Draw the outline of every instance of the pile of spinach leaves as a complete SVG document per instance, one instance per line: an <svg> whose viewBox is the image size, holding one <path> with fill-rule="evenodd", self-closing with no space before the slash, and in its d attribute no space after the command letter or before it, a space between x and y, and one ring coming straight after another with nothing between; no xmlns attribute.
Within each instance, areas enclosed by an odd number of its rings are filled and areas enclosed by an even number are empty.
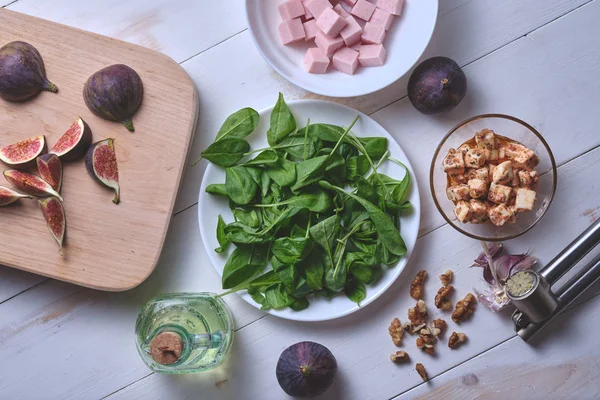
<svg viewBox="0 0 600 400"><path fill-rule="evenodd" d="M264 310L289 307L300 311L309 306L308 296L332 297L341 292L358 304L366 297L366 287L382 274L382 265L394 266L407 251L400 233L399 216L412 207L406 199L410 180L409 171L400 181L376 171L382 162L391 160L403 166L400 162L389 157L386 138L378 137L358 138L350 132L359 116L347 128L326 124L308 124L300 128L280 93L279 98L270 116L270 127L267 133L269 148L250 151L250 146L244 138L255 130L259 122L259 114L251 108L244 108L229 116L218 133L214 143L201 153L201 157L226 169L226 183L209 185L205 190L229 202L235 222L227 224L218 216L216 233L219 245L215 252L224 253L232 243L235 247L224 268L221 285L231 293L245 289Z"/></svg>

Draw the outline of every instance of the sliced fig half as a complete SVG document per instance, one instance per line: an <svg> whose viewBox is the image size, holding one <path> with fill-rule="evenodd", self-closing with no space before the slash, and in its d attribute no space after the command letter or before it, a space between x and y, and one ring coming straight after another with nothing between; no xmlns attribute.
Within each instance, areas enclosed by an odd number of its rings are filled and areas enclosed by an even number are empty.
<svg viewBox="0 0 600 400"><path fill-rule="evenodd" d="M63 172L62 163L59 157L55 154L50 153L39 156L36 160L37 166L41 178L49 184L56 192L60 193L62 185Z"/></svg>
<svg viewBox="0 0 600 400"><path fill-rule="evenodd" d="M120 200L120 193L118 167L114 145L114 139L110 138L95 143L90 147L86 155L85 161L88 172L94 179L105 186L114 190L115 194L113 201L117 205Z"/></svg>
<svg viewBox="0 0 600 400"><path fill-rule="evenodd" d="M44 153L46 146L45 135L34 137L12 144L0 149L0 160L9 166L18 167L25 167L29 165L40 155Z"/></svg>
<svg viewBox="0 0 600 400"><path fill-rule="evenodd" d="M39 177L29 173L16 170L7 170L3 172L6 180L22 192L32 196L43 198L51 196L56 197L62 201L62 197L49 184Z"/></svg>
<svg viewBox="0 0 600 400"><path fill-rule="evenodd" d="M8 188L9 187L0 186L0 206L5 206L13 203L17 201L22 198L27 198L31 199L32 197L28 195L17 192L12 189Z"/></svg>
<svg viewBox="0 0 600 400"><path fill-rule="evenodd" d="M62 256L63 244L66 228L66 218L63 205L61 201L54 197L49 197L44 199L38 200L42 213L47 223L48 228L59 246L59 251Z"/></svg>
<svg viewBox="0 0 600 400"><path fill-rule="evenodd" d="M61 137L51 149L50 152L57 155L64 161L72 161L80 158L84 156L91 145L92 139L92 131L82 118L78 118Z"/></svg>

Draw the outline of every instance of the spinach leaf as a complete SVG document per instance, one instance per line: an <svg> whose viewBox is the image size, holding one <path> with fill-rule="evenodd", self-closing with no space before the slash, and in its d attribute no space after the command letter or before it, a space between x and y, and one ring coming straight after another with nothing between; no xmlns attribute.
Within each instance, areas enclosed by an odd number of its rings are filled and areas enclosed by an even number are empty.
<svg viewBox="0 0 600 400"><path fill-rule="evenodd" d="M248 245L239 245L234 251L228 260L224 267L222 278L222 288L227 289L232 288L246 281L266 266L268 253L266 246Z"/></svg>
<svg viewBox="0 0 600 400"><path fill-rule="evenodd" d="M284 265L283 267L279 268L276 272L278 276L281 280L285 288L289 291L293 291L295 288L297 280L297 276L296 269L291 265Z"/></svg>
<svg viewBox="0 0 600 400"><path fill-rule="evenodd" d="M349 143L348 143L343 142L340 146L337 151L337 153L345 159L348 159L352 157L358 156L358 151L355 146Z"/></svg>
<svg viewBox="0 0 600 400"><path fill-rule="evenodd" d="M380 159L386 152L388 147L387 138L383 137L367 137L365 138L360 138L358 139L363 146L367 153L371 159Z"/></svg>
<svg viewBox="0 0 600 400"><path fill-rule="evenodd" d="M309 307L309 303L307 299L304 297L300 298L292 297L292 302L289 306L292 310L297 311L301 311Z"/></svg>
<svg viewBox="0 0 600 400"><path fill-rule="evenodd" d="M374 186L363 177L359 177L357 180L357 190L356 194L364 199L365 199L372 203L377 204L378 200L378 193Z"/></svg>
<svg viewBox="0 0 600 400"><path fill-rule="evenodd" d="M350 158L346 160L346 179L351 182L356 181L359 177L363 177L369 169L370 165L366 156L362 155L358 155L358 156Z"/></svg>
<svg viewBox="0 0 600 400"><path fill-rule="evenodd" d="M293 197L288 200L276 203L266 204L257 204L253 207L262 208L287 206L297 208L305 208L313 212L322 213L329 211L332 207L332 201L330 195L323 190L319 190L314 194L306 193L308 194L303 194Z"/></svg>
<svg viewBox="0 0 600 400"><path fill-rule="evenodd" d="M207 159L214 164L223 167L230 167L238 163L250 149L250 145L245 140L237 138L226 138L212 144L205 150L201 154L201 158ZM200 159L193 164L195 165Z"/></svg>
<svg viewBox="0 0 600 400"><path fill-rule="evenodd" d="M317 150L317 143L313 138L309 137L306 138L298 133L299 134L291 135L281 141L277 147L279 149L281 149L292 156L295 160L302 160L312 158L316 154Z"/></svg>
<svg viewBox="0 0 600 400"><path fill-rule="evenodd" d="M261 152L256 157L249 161L244 164L246 166L271 165L275 165L279 160L279 157L276 151L268 149Z"/></svg>
<svg viewBox="0 0 600 400"><path fill-rule="evenodd" d="M346 296L351 300L359 305L361 301L363 301L366 297L366 289L364 284L359 280L354 278L350 278L347 283L344 289Z"/></svg>
<svg viewBox="0 0 600 400"><path fill-rule="evenodd" d="M344 128L335 125L327 124L311 124L309 133L311 136L327 142L332 142L334 143L338 141L344 132Z"/></svg>
<svg viewBox="0 0 600 400"><path fill-rule="evenodd" d="M339 184L343 184L346 179L346 160L340 154L336 152L331 157L329 163L326 168L326 174L330 179Z"/></svg>
<svg viewBox="0 0 600 400"><path fill-rule="evenodd" d="M226 251L229 244L229 242L226 237L225 228L226 225L221 215L219 215L218 220L216 232L217 239L220 247L216 248L214 252L221 253L225 251Z"/></svg>
<svg viewBox="0 0 600 400"><path fill-rule="evenodd" d="M253 178L245 167L241 166L234 166L226 169L226 186L227 192L232 201L238 204L242 205L250 203L254 198L258 190L258 186Z"/></svg>
<svg viewBox="0 0 600 400"><path fill-rule="evenodd" d="M292 191L296 192L300 189L322 179L329 159L329 155L324 155L303 161L296 164L297 177L296 181L292 187Z"/></svg>
<svg viewBox="0 0 600 400"><path fill-rule="evenodd" d="M272 249L273 256L277 258L281 263L292 265L296 264L303 256L304 251L307 244L307 239L303 237L297 238L282 237L274 241Z"/></svg>
<svg viewBox="0 0 600 400"><path fill-rule="evenodd" d="M273 240L273 237L270 235L260 233L255 229L238 222L227 225L225 228L226 237L228 241L237 244L246 244L263 243L267 243Z"/></svg>
<svg viewBox="0 0 600 400"><path fill-rule="evenodd" d="M225 184L211 184L206 187L206 192L210 194L217 195L229 198Z"/></svg>
<svg viewBox="0 0 600 400"><path fill-rule="evenodd" d="M320 251L311 251L305 259L301 262L300 267L302 270L309 288L312 290L319 290L323 287L324 267L323 262Z"/></svg>
<svg viewBox="0 0 600 400"><path fill-rule="evenodd" d="M337 214L323 220L310 228L309 233L311 238L324 249L329 259L331 264L333 264L334 243L338 236L340 228L340 222Z"/></svg>
<svg viewBox="0 0 600 400"><path fill-rule="evenodd" d="M270 146L274 146L278 144L290 134L296 130L296 122L294 117L284 100L283 94L279 93L278 100L270 116L270 127L267 133L268 142Z"/></svg>
<svg viewBox="0 0 600 400"><path fill-rule="evenodd" d="M261 181L260 185L261 193L262 197L264 197L268 194L271 182L271 178L269 176L267 171L262 169L261 174Z"/></svg>
<svg viewBox="0 0 600 400"><path fill-rule="evenodd" d="M232 211L236 220L252 228L258 228L260 224L259 217L255 210L249 210L251 211L240 209L234 209Z"/></svg>
<svg viewBox="0 0 600 400"><path fill-rule="evenodd" d="M268 176L278 185L282 187L290 186L296 181L297 171L297 166L295 163L285 159L280 160L280 164L273 167L268 168L267 171Z"/></svg>
<svg viewBox="0 0 600 400"><path fill-rule="evenodd" d="M339 292L343 290L346 282L347 276L347 266L345 261L342 255L339 261L335 268L331 268L327 270L325 278L325 286L326 288L335 292Z"/></svg>
<svg viewBox="0 0 600 400"><path fill-rule="evenodd" d="M215 139L215 142L223 139L232 137L235 138L242 138L247 136L255 130L259 122L259 114L253 108L243 108L229 116L221 127Z"/></svg>
<svg viewBox="0 0 600 400"><path fill-rule="evenodd" d="M268 308L277 309L281 309L286 307L290 305L293 301L288 294L282 284L276 284L268 288L265 292L265 304Z"/></svg>

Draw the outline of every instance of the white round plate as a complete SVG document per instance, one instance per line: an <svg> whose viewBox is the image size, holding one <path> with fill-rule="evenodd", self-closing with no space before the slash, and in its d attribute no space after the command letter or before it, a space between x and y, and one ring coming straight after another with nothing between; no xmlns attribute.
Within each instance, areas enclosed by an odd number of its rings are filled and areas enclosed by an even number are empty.
<svg viewBox="0 0 600 400"><path fill-rule="evenodd" d="M401 234L409 251L394 268L385 268L382 277L373 285L367 285L367 296L361 303L360 307L342 294L331 299L319 298L309 298L310 306L303 311L294 311L290 309L270 310L269 313L282 318L301 321L320 321L334 319L352 313L369 304L390 287L403 270L412 252L418 235L420 210L420 201L417 186L412 179L408 200L413 204L413 211L401 219ZM360 118L351 132L360 137L378 136L387 138L390 155L408 166L414 179L414 173L404 152L390 134L370 117L351 108L331 102L316 100L298 100L287 103L294 115L299 126L304 126L309 117L312 123L327 123L342 126L348 126L358 114ZM217 216L221 214L226 224L234 221L232 213L226 200L221 197L208 194L204 191L209 184L225 183L225 170L210 163L206 168L199 194L198 218L201 236L207 253L212 264L221 277L227 259L235 247L230 245L227 254L216 253L214 249L219 247L216 237ZM267 147L266 131L268 130L271 108L260 111L260 123L255 132L247 137L252 149ZM404 177L404 168L394 163L387 161L380 166L379 171L397 179ZM247 293L238 292L244 300L255 307L260 308Z"/></svg>
<svg viewBox="0 0 600 400"><path fill-rule="evenodd" d="M322 95L334 97L351 97L364 95L384 88L395 82L410 70L419 59L430 41L436 22L438 10L438 0L406 0L401 17L396 17L391 29L386 35L384 46L387 50L387 61L382 67L365 68L359 67L355 75L348 75L334 70L331 66L326 74L309 74L302 65L304 56L308 47L316 47L314 43L301 42L286 46L281 43L277 27L281 22L277 5L283 0L246 0L246 11L250 33L258 49L266 61L281 75L294 84L308 91Z"/></svg>

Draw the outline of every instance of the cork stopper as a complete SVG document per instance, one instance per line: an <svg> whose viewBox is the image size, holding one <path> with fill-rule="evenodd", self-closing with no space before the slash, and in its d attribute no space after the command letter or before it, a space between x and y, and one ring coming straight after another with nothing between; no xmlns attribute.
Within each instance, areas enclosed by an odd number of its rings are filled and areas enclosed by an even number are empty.
<svg viewBox="0 0 600 400"><path fill-rule="evenodd" d="M163 332L154 337L150 344L150 352L153 359L158 363L165 365L170 365L176 363L181 355L183 350L183 341L180 335L174 332Z"/></svg>

